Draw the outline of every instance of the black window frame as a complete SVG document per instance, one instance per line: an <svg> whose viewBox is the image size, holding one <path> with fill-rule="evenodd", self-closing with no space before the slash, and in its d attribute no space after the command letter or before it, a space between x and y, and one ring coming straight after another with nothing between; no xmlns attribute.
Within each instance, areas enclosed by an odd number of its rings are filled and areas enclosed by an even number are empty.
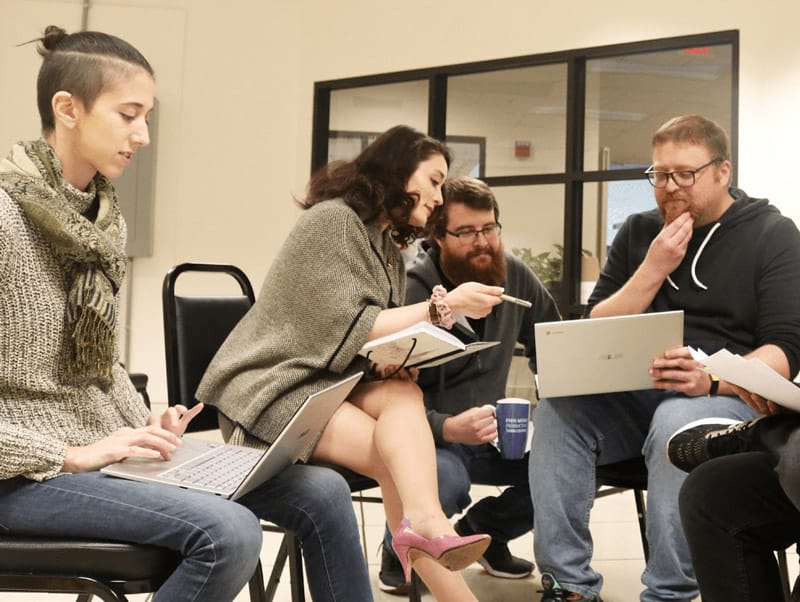
<svg viewBox="0 0 800 602"><path fill-rule="evenodd" d="M641 169L623 169L603 171L584 171L584 137L587 60L689 48L731 45L731 120L729 134L733 166L738 165L738 150L739 30L724 30L715 32L696 34L475 62L315 82L314 91L311 163L311 173L327 165L331 94L335 90L428 80L428 134L442 140L446 139L447 87L449 77L553 64L567 64L567 76L565 168L563 172L506 176L490 176L482 178L490 187L560 184L564 186L563 286L559 289L557 303L566 317L576 317L584 311L579 299L584 184L646 178ZM736 168L732 184L736 183Z"/></svg>

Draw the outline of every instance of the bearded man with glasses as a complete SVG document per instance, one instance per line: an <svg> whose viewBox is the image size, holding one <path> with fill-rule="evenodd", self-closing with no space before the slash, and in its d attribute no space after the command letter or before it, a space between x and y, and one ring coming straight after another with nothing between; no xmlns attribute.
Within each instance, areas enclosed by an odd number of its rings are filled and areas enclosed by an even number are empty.
<svg viewBox="0 0 800 602"><path fill-rule="evenodd" d="M451 331L465 342L480 340L501 341L498 345L461 359L420 371L418 383L422 389L437 450L437 467L440 503L448 517L463 511L471 504L470 489L472 482L506 487L500 495L482 498L456 523L455 530L461 534L479 532L492 534L492 542L479 562L492 576L511 579L528 577L534 567L530 561L512 555L508 547L509 541L531 531L533 524L533 511L528 483L527 459L503 459L491 442L498 436L492 408L486 406L504 397L507 379L517 343L522 345L531 369L535 372L534 322L561 319L556 304L548 292L526 264L504 251L499 220L499 206L490 188L478 179L457 177L446 181L443 188L444 205L436 208L428 221L430 247L408 270L406 304L427 299L433 286L441 284L449 289L461 283L472 281L504 287L506 294L531 303L531 308L507 301L495 306L488 316L479 320L460 318ZM379 588L390 593L404 593L407 587L399 562L392 551L390 535L387 530L383 548Z"/></svg>
<svg viewBox="0 0 800 602"><path fill-rule="evenodd" d="M678 494L686 474L671 465L664 450L669 437L686 424L711 417L747 421L757 413L736 395L730 384L710 376L690 352L688 345L710 354L724 348L744 356L758 357L788 379L797 375L800 364L800 234L796 226L765 199L755 199L731 185L732 171L727 135L715 122L700 116L681 116L668 121L652 136L653 164L645 173L654 188L657 209L629 216L609 250L607 262L588 303L586 316L599 317L683 309L686 347L668 350L651 364L652 390L541 400L536 412L530 476L535 515L535 554L546 590L541 601L599 600L603 577L591 568L592 542L587 520L594 498L595 467L644 455L649 472L647 522L650 555L642 579L641 602L690 601L700 595L678 513Z"/></svg>

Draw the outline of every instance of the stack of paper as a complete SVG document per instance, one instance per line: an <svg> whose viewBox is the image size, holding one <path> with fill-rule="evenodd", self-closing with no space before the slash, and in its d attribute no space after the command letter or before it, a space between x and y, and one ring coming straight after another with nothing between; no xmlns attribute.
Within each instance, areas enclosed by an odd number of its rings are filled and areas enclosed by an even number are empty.
<svg viewBox="0 0 800 602"><path fill-rule="evenodd" d="M706 371L721 379L743 388L764 398L775 402L785 407L800 411L800 388L793 382L783 377L761 360L757 358L744 358L727 350L723 349L707 357L702 351L692 350L694 357L705 365Z"/></svg>

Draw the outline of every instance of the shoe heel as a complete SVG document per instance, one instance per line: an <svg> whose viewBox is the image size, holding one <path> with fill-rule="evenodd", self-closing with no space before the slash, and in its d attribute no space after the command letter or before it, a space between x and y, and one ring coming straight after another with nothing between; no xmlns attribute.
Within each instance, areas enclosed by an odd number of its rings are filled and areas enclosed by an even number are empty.
<svg viewBox="0 0 800 602"><path fill-rule="evenodd" d="M411 529L410 524L407 518L403 518L399 527L393 534L392 542L392 546L401 564L406 582L410 581L412 562L410 558L410 549L414 537L418 537L416 533Z"/></svg>
<svg viewBox="0 0 800 602"><path fill-rule="evenodd" d="M491 542L491 536L480 534L465 536L443 536L432 539L425 538L414 531L411 527L408 519L404 518L393 537L392 545L401 563L407 581L409 581L413 563L424 557L430 558L450 570L459 571L481 558Z"/></svg>
<svg viewBox="0 0 800 602"><path fill-rule="evenodd" d="M393 538L392 542L392 546L401 564L406 583L410 581L410 575L413 561L411 558L411 551L409 545L402 543L398 543L397 540L401 533L397 533Z"/></svg>

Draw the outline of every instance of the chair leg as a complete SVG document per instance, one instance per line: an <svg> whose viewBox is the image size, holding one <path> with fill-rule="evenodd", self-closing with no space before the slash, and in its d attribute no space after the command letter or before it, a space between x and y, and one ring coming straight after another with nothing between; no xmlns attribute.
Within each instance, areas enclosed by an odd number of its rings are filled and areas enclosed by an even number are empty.
<svg viewBox="0 0 800 602"><path fill-rule="evenodd" d="M289 564L290 576L291 598L292 602L305 602L305 593L302 560L302 554L300 545L295 534L287 531L286 535Z"/></svg>
<svg viewBox="0 0 800 602"><path fill-rule="evenodd" d="M287 531L283 536L264 594L264 602L274 602L281 576L288 560L289 567L291 599L292 602L305 602L305 595L301 548L295 535Z"/></svg>
<svg viewBox="0 0 800 602"><path fill-rule="evenodd" d="M368 567L368 552L365 525L366 524L365 517L364 503L363 499L359 499L358 502L360 513L361 523L361 528L362 544L364 551L364 559Z"/></svg>
<svg viewBox="0 0 800 602"><path fill-rule="evenodd" d="M421 602L421 581L416 571L412 570L410 584L408 592L408 596L409 602Z"/></svg>
<svg viewBox="0 0 800 602"><path fill-rule="evenodd" d="M643 491L639 489L633 489L636 506L640 533L642 543L645 562L649 561L649 545L646 533L646 509Z"/></svg>
<svg viewBox="0 0 800 602"><path fill-rule="evenodd" d="M267 602L265 591L265 586L263 578L263 569L260 559L255 570L255 571L248 584L250 597L250 602Z"/></svg>
<svg viewBox="0 0 800 602"><path fill-rule="evenodd" d="M285 533L282 538L268 582L264 595L266 602L273 602L275 597L280 578L285 566L288 554L287 551L287 536Z"/></svg>
<svg viewBox="0 0 800 602"><path fill-rule="evenodd" d="M788 569L787 559L785 550L779 550L775 552L777 558L784 596L785 602L791 602L792 596L790 589L790 583Z"/></svg>

